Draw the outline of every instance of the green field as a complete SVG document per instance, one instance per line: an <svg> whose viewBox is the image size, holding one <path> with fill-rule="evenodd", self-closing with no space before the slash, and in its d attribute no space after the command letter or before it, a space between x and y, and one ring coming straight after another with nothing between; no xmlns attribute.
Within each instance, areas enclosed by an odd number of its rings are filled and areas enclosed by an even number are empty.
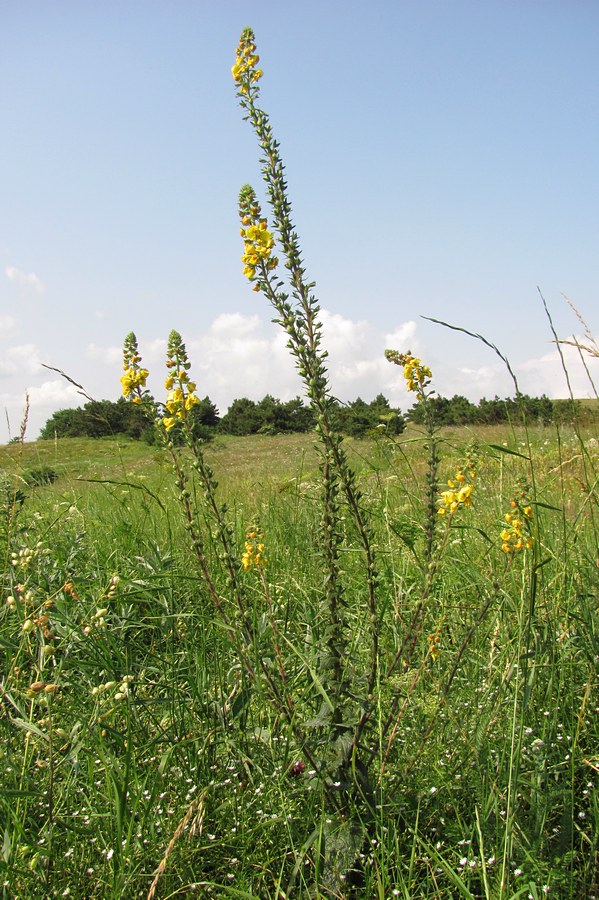
<svg viewBox="0 0 599 900"><path fill-rule="evenodd" d="M434 565L425 571L428 456L425 437L412 426L400 437L344 441L370 525L377 564L378 669L362 740L354 756L368 771L368 814L362 798L336 805L325 773L333 770L321 715L328 639L321 535L322 479L315 435L219 437L204 449L226 511L234 555L241 559L248 526L263 534L267 565L238 573L251 624L252 646L240 654L235 613L215 529L195 483L188 489L202 514L203 544L222 607L215 607L189 542L169 460L162 450L131 441L70 439L10 445L0 451L3 480L2 533L4 568L0 633L2 668L0 863L4 898L229 896L234 897L599 897L597 773L599 769L596 473L599 453L596 433L571 427L453 429L439 433L439 493L460 466L476 459L474 503L436 521ZM347 671L359 686L370 633L365 610L360 541L340 504ZM507 554L500 545L512 503L530 504L531 549Z"/></svg>

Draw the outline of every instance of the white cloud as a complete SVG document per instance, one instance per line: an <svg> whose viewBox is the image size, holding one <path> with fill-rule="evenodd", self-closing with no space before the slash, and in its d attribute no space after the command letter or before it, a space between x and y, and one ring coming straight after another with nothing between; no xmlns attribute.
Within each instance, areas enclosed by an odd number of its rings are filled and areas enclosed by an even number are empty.
<svg viewBox="0 0 599 900"><path fill-rule="evenodd" d="M262 321L258 315L222 314L213 322L206 333L188 342L188 350L200 393L209 395L224 413L232 400L244 396L257 400L269 392L282 400L287 400L301 392L301 383L286 345L287 337L281 329Z"/></svg>
<svg viewBox="0 0 599 900"><path fill-rule="evenodd" d="M34 273L25 273L13 266L5 266L5 275L9 280L20 287L31 289L41 295L45 290L45 286L39 277Z"/></svg>
<svg viewBox="0 0 599 900"><path fill-rule="evenodd" d="M303 387L287 345L287 336L281 328L264 321L257 314L247 315L237 313L219 315L204 334L187 343L200 393L209 394L223 413L234 398L244 396L257 400L269 392L284 401L303 393ZM332 393L344 402L360 396L367 400L373 399L382 390L395 405L412 405L405 389L401 370L390 365L384 358L384 350L390 346L418 350L415 322L406 322L385 335L363 319L358 321L322 309L323 347L329 353L327 363Z"/></svg>
<svg viewBox="0 0 599 900"><path fill-rule="evenodd" d="M32 344L28 344L11 347L4 351L3 357L0 361L0 376L9 376L23 374L35 374L41 370L41 364L37 347Z"/></svg>
<svg viewBox="0 0 599 900"><path fill-rule="evenodd" d="M323 329L323 344L329 352L329 368L332 393L343 401L350 401L359 396L369 402L379 393L384 393L393 405L407 409L413 401L406 391L402 369L389 363L383 354L388 348L421 353L421 344L416 335L417 323L411 320L396 326L390 332L384 333L364 320L355 321L337 314L332 315L323 309L322 313Z"/></svg>
<svg viewBox="0 0 599 900"><path fill-rule="evenodd" d="M238 338L255 334L260 329L261 323L261 319L257 314L249 315L245 315L241 313L222 313L213 322L210 327L210 333L215 336L227 338L231 334Z"/></svg>
<svg viewBox="0 0 599 900"><path fill-rule="evenodd" d="M86 357L95 361L100 362L108 366L113 367L122 361L122 347L113 346L104 348L92 343L86 347Z"/></svg>
<svg viewBox="0 0 599 900"><path fill-rule="evenodd" d="M462 395L473 401L477 401L483 396L488 398L514 396L515 386L506 366L489 351L490 363L476 367L452 366L450 362L434 362L435 384L440 394L447 397L457 394ZM554 347L546 353L521 361L509 360L521 392L533 396L540 396L544 394L553 399L569 397L569 392L558 349ZM576 348L562 345L562 352L573 395L579 398L593 397L593 389ZM599 360L586 355L585 361L595 385L599 385Z"/></svg>
<svg viewBox="0 0 599 900"><path fill-rule="evenodd" d="M15 318L9 315L0 315L0 336L4 336L12 332L17 324Z"/></svg>
<svg viewBox="0 0 599 900"><path fill-rule="evenodd" d="M42 408L43 409L54 410L66 404L70 406L77 406L86 401L74 386L62 379L57 379L49 381L45 381L41 385L29 387L28 392L30 403L32 409Z"/></svg>
<svg viewBox="0 0 599 900"><path fill-rule="evenodd" d="M143 348L143 359L144 363L154 362L164 364L166 359L167 341L162 338L157 338L145 344ZM122 359L122 346L120 349L120 359Z"/></svg>
<svg viewBox="0 0 599 900"><path fill-rule="evenodd" d="M410 320L395 328L395 330L385 335L385 339L386 349L396 349L402 352L410 351L416 355L420 354L420 343L416 335L417 324L414 320Z"/></svg>
<svg viewBox="0 0 599 900"><path fill-rule="evenodd" d="M577 348L569 345L561 345L561 354L556 346L542 356L528 360L517 367L517 377L522 381L521 390L526 393L537 395L544 393L553 398L564 398L569 396L568 382L575 397L594 397L593 388L589 380L589 373L593 380L595 387L599 387L599 358L583 353L585 366ZM582 343L589 343L583 338L577 338ZM567 379L564 370L564 365L568 375Z"/></svg>
<svg viewBox="0 0 599 900"><path fill-rule="evenodd" d="M39 385L30 387L25 390L13 393L3 392L0 396L0 405L4 414L2 418L3 432L2 440L7 440L11 436L18 435L27 407L27 395L29 399L28 420L26 437L33 440L37 437L40 429L56 410L78 406L84 401L73 386L61 379L46 381Z"/></svg>
<svg viewBox="0 0 599 900"><path fill-rule="evenodd" d="M433 364L434 384L439 394L446 397L451 397L455 395L465 396L471 401L476 402L483 397L490 399L496 396L503 397L514 395L514 386L505 366L501 363L482 365L477 367L455 366L450 362L437 362Z"/></svg>

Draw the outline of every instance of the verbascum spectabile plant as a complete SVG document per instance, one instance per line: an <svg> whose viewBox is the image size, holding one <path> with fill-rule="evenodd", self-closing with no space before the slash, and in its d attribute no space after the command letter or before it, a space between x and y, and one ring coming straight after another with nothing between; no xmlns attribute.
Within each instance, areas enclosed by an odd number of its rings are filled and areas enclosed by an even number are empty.
<svg viewBox="0 0 599 900"><path fill-rule="evenodd" d="M256 135L261 152L261 166L272 216L272 225L263 213L254 188L246 184L239 194L239 212L244 249L242 257L243 271L255 291L263 293L276 312L276 322L288 333L288 345L315 413L320 441L322 498L321 536L317 550L323 557L326 630L326 645L318 648L313 671L325 693L324 702L310 712L305 727L311 736L310 751L315 758L329 808L346 817L353 807L355 814L346 829L337 830L339 847L351 847L350 857L355 850L355 840L349 833L373 815L373 792L360 744L372 714L379 672L378 638L380 625L375 554L367 513L341 438L334 426L333 405L321 336L320 307L313 291L315 284L307 280L297 232L294 227L283 164L267 113L258 104L262 74L253 31L246 27L240 37L232 72L240 105ZM341 559L347 545L347 517L362 551L365 607L357 614L365 634L357 660L349 651L355 635L346 611L344 574Z"/></svg>

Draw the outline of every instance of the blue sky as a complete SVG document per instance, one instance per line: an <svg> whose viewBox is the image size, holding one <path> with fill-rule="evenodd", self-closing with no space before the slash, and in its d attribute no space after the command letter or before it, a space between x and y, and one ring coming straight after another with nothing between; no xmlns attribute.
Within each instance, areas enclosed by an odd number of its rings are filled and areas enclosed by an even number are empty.
<svg viewBox="0 0 599 900"><path fill-rule="evenodd" d="M398 371L383 360L385 346L418 352L432 367L438 393L477 398L514 393L500 360L483 345L422 319L428 315L482 333L508 355L525 393L567 396L565 383L537 289L543 290L560 338L583 332L562 294L567 294L596 332L599 285L599 4L592 0L402 0L282 3L190 0L4 0L0 9L0 101L5 127L0 149L0 402L0 442L18 431L27 392L31 403L28 437L33 438L52 412L81 402L72 386L41 363L61 369L96 398L118 398L122 339L135 330L157 394L162 392L164 347L171 327L180 331L189 348L200 394L209 394L223 412L235 396L292 398L301 388L265 299L251 291L241 273L237 191L247 180L262 192L256 142L237 105L230 69L239 32L248 23L255 29L263 70L261 98L281 147L306 264L322 305L333 390L343 400L374 397L380 390L405 409L410 405ZM567 353L575 393L589 397L592 389L574 352Z"/></svg>

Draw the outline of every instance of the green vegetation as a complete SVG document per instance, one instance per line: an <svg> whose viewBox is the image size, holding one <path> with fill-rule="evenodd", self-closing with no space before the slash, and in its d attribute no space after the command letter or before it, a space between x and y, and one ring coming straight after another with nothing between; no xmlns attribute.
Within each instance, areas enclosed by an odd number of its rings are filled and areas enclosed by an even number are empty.
<svg viewBox="0 0 599 900"><path fill-rule="evenodd" d="M317 423L313 411L300 397L284 403L271 395L267 395L259 403L244 397L234 400L223 417L208 396L199 400L190 411L190 419L195 437L210 441L217 433L238 435L300 433L312 431ZM41 441L64 437L102 437L124 435L154 443L156 436L142 409L121 399L117 401L88 402L83 408L61 410L48 419L40 434ZM348 404L334 403L336 427L343 433L352 436L362 436L377 429L384 429L391 434L399 434L406 426L399 410L392 409L387 398L380 394L368 404L360 398Z"/></svg>
<svg viewBox="0 0 599 900"><path fill-rule="evenodd" d="M544 396L540 398L526 397L487 400L483 398L476 404L459 395L448 399L441 396L430 398L436 420L440 425L487 425L525 421L532 425L576 421L583 425L599 421L599 402L589 401L551 400ZM234 399L223 418L209 397L205 397L190 411L196 437L209 440L219 433L238 435L300 433L312 431L315 425L314 413L299 397L284 403L271 395L266 395L259 403L245 398ZM92 401L79 408L61 410L48 419L40 434L40 440L67 437L106 437L124 435L154 443L155 435L142 410L121 398L117 401ZM403 417L400 410L392 409L387 398L381 394L368 403L359 398L347 404L333 403L336 429L344 435L359 437L384 429L391 434L400 434L405 427L405 419L423 425L423 411L419 403L414 404Z"/></svg>
<svg viewBox="0 0 599 900"><path fill-rule="evenodd" d="M8 483L2 510L3 602L0 623L3 695L1 820L5 897L83 896L88 897L144 897L179 825L189 819L168 855L156 897L185 892L185 884L204 884L200 892L226 897L228 888L257 897L276 897L300 867L291 896L300 896L311 853L304 848L320 818L310 767L299 754L275 704L246 703L225 636L217 629L201 578L192 570L169 469L156 449L132 440L71 440L5 447L0 458ZM546 896L591 896L597 879L597 659L596 494L589 493L587 478L599 459L594 432L496 426L441 430L442 478L447 479L475 446L478 454L478 496L450 531L449 547L409 665L381 687L380 710L398 687L400 700L385 742L375 750L385 800L371 826L370 848L362 849L366 897L499 896L499 882L505 877L504 896ZM208 463L219 470L222 497L232 505L240 557L246 526L258 517L268 550L267 576L282 627L304 647L319 632L320 557L310 537L318 532L319 458L311 435L219 437L206 448ZM424 474L423 437L412 425L398 438L348 442L348 452L375 521L385 608L384 654L390 660L414 609L420 577L417 555L423 545ZM542 566L502 554L500 530L529 454L534 462ZM32 489L23 486L19 473L47 464L60 474L57 482ZM245 576L259 621L266 611L256 571ZM529 608L531 581L535 581L534 609Z"/></svg>

